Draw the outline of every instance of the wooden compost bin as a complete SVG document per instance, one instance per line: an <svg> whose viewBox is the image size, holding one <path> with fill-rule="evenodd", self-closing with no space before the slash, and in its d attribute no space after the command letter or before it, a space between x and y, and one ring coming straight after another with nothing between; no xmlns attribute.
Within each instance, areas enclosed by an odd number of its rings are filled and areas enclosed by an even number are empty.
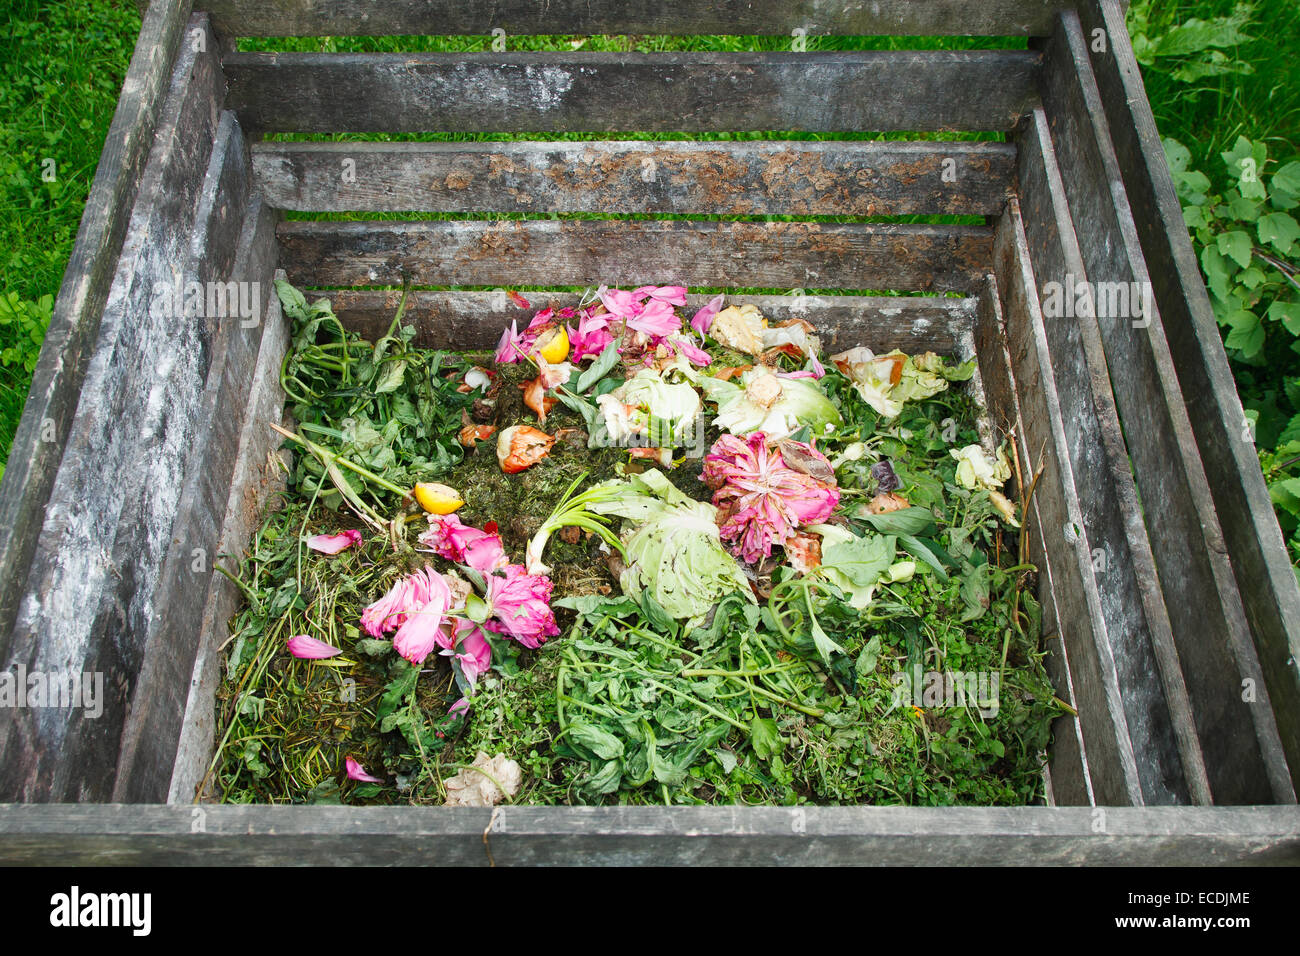
<svg viewBox="0 0 1300 956"><path fill-rule="evenodd" d="M880 0L874 4L759 0L563 0L207 1L155 0L148 8L0 492L0 656L11 671L103 674L102 714L71 708L0 708L0 862L548 862L1293 862L1300 858L1296 782L1300 767L1300 603L1116 0ZM1079 714L1056 723L1047 806L1018 808L389 808L230 806L194 803L211 755L219 650L240 596L212 567L218 555L241 555L277 476L278 371L288 340L271 281L280 269L295 285L329 287L343 321L373 334L392 316L394 284L486 289L514 284L664 283L796 290L760 299L766 315L812 319L835 350L858 344L976 356L991 423L1038 478L1026 522L1055 686ZM487 34L497 27L513 34L957 34L1031 36L1027 50L897 52L312 54L235 53L235 36ZM266 133L458 131L1001 131L1006 141L274 142ZM425 345L461 348L491 345L507 315L492 291L420 292L410 311ZM282 210L777 215L804 218L284 221ZM1043 315L1049 283L1088 282L1098 289L1150 282L1154 306L1139 318ZM167 316L156 290L175 281L258 283L257 318ZM865 217L982 216L979 225L864 223ZM863 297L868 289L955 293L959 296ZM802 296L801 288L841 289L846 295Z"/></svg>

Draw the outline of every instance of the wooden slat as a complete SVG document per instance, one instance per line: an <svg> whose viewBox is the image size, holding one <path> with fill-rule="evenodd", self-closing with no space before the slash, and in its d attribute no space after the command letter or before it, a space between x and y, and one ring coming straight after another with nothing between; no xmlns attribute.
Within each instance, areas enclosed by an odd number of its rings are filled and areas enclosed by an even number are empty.
<svg viewBox="0 0 1300 956"><path fill-rule="evenodd" d="M1102 805L1148 802L1142 771L1151 759L1138 751L1147 742L1141 729L1130 729L1126 695L1142 691L1121 681L1111 642L1112 622L1108 619L1102 596L1103 587L1093 560L1095 544L1079 497L1088 493L1079 484L1097 480L1093 475L1075 473L1064 425L1069 407L1061 402L1037 285L1018 203L1012 203L996 231L994 265L1007 321L1006 338L1021 415L1021 439L1029 456L1027 476L1044 469L1035 493L1042 551L1052 573L1052 595L1062 627L1057 644L1069 657L1094 800ZM1078 532L1067 536L1066 526Z"/></svg>
<svg viewBox="0 0 1300 956"><path fill-rule="evenodd" d="M1044 35L1050 32L1054 12L1065 5L1061 0L950 0L942 3L890 0L854 4L780 0L617 0L593 3L589 0L499 0L491 4L466 3L462 0L388 0L378 3L355 0L297 0L269 3L259 0L206 0L203 8L210 11L219 30L238 36L487 35L498 27L510 34L790 35L800 29L807 35Z"/></svg>
<svg viewBox="0 0 1300 956"><path fill-rule="evenodd" d="M247 400L267 297L273 293L269 263L257 262L252 275L246 258L251 242L241 248L240 237L254 209L250 209L251 177L243 137L232 112L222 116L199 208L198 226L183 274L200 282L247 283L249 302L257 282L256 319L237 316L170 321L166 334L175 351L209 356L207 363L179 363L156 388L157 420L146 420L134 474L150 475L124 507L113 551L113 563L132 584L130 592L106 596L122 616L106 615L109 639L145 647L122 740L112 799L123 802L158 802L166 799L200 633L200 622L237 457L242 416L232 412Z"/></svg>
<svg viewBox="0 0 1300 956"><path fill-rule="evenodd" d="M1111 382L1144 508L1144 517L1215 803L1246 804L1295 800L1260 666L1253 646L1159 316L1155 312L1136 321L1131 314L1109 316L1098 291L1097 325L1112 370ZM1109 282L1150 288L1150 281L1104 118L1102 102L1089 64L1085 38L1076 14L1068 11L1047 48L1042 94L1084 265L1095 289ZM1246 681L1257 687L1255 704L1242 699Z"/></svg>
<svg viewBox="0 0 1300 956"><path fill-rule="evenodd" d="M972 327L974 299L939 297L727 295L727 304L755 304L771 322L801 317L815 324L825 352L866 345L879 352L898 348L910 353L929 350L942 354L955 354L958 338ZM510 303L504 292L444 292L418 291L409 294L403 322L417 327L415 343L425 348L484 349L496 347L502 330L514 319L523 324L537 309L550 306L558 309L579 304L580 296L574 293L527 292L531 308L523 312ZM401 297L400 291L340 290L319 292L329 299L344 325L361 333L368 341L376 341L388 331ZM690 294L680 313L687 318L714 297L706 294Z"/></svg>
<svg viewBox="0 0 1300 956"><path fill-rule="evenodd" d="M982 226L831 224L800 222L709 222L639 220L534 220L497 222L475 221L294 221L281 224L282 261L292 283L313 287L401 285L405 278L415 285L502 286L522 283L564 285L670 283L706 287L811 288L945 291L969 291L989 261L992 231Z"/></svg>
<svg viewBox="0 0 1300 956"><path fill-rule="evenodd" d="M157 282L171 282L187 262L206 168L218 119L221 79L214 38L207 32L204 52L182 43L153 149L144 172L78 404L32 558L6 662L51 675L98 673L103 680L103 714L91 721L82 709L0 709L0 793L32 800L106 798L111 793L123 723L145 649L135 633L113 640L135 582L114 565L112 546L129 496L150 483L152 473L138 470L142 459L162 466L179 450L148 446L148 417L173 411L155 401L168 378L207 364L206 353L171 348L165 330L168 320L150 317ZM116 593L124 602L101 605L101 596ZM206 18L195 17L189 28L206 31ZM194 320L170 319L178 327Z"/></svg>
<svg viewBox="0 0 1300 956"><path fill-rule="evenodd" d="M285 397L279 382L279 370L288 345L288 330L272 282L276 251L274 232L276 216L267 206L259 205L251 210L241 257L242 272L265 284L266 304L259 340L251 357L243 352L244 339L237 340L240 351L227 357L227 378L245 388L241 398L229 401L231 424L238 429L233 471L212 559L232 571L246 552L252 537L262 520L267 500L285 485L280 456L288 457L288 452L275 452L283 440L269 426L284 423ZM206 774L216 743L216 693L220 684L222 649L230 636L230 623L244 598L234 584L221 574L211 574L197 625L197 651L189 680L181 682L186 699L166 802L192 802Z"/></svg>
<svg viewBox="0 0 1300 956"><path fill-rule="evenodd" d="M1021 516L1026 532L1029 560L1039 569L1037 593L1042 612L1045 663L1058 697L1078 710L1079 700L1070 663L1074 641L1065 642L1062 635L1077 633L1088 612L1081 613L1083 590L1057 591L1068 586L1059 570L1054 574L1048 550L1060 521L1051 511L1066 511L1060 471L1052 458L1053 472L1048 471L1046 427L1051 424L1043 417L1027 418L1023 410L1010 352L999 284L992 274L979 297L974 331L976 355L987 404L986 409L995 430L995 440L1008 439L1018 459L1026 487L1035 487L1027 512ZM1048 758L1049 804L1054 805L1091 805L1097 802L1091 781L1080 717L1064 714L1054 720ZM1009 220L1019 214L1009 209L997 233L999 248L1005 248ZM1090 721L1100 714L1113 726L1112 712L1103 704L1100 710L1084 708ZM1095 699L1094 688L1105 688L1100 680L1080 688ZM1033 328L1029 316L1018 316L1017 322ZM1035 484L1033 476L1040 466L1045 472ZM1008 494L1022 494L1024 489L1007 487ZM1133 802L1126 794L1111 803ZM1106 778L1123 780L1123 774L1110 773ZM1134 773L1132 793L1139 794ZM1059 417L1052 428L1059 428Z"/></svg>
<svg viewBox="0 0 1300 956"><path fill-rule="evenodd" d="M223 60L229 83L228 107L237 110L245 127L284 132L530 131L941 130L1009 130L1034 99L1034 78L1041 61L1033 51L950 51L779 53L497 53L413 54L235 53Z"/></svg>
<svg viewBox="0 0 1300 956"><path fill-rule="evenodd" d="M241 865L314 864L338 866L413 865L534 865L562 863L592 865L804 864L949 866L1002 864L1295 865L1300 862L1300 819L1292 808L1067 808L743 807L502 807L492 808L294 806L0 805L0 863L57 865Z"/></svg>
<svg viewBox="0 0 1300 956"><path fill-rule="evenodd" d="M1001 211L1014 169L1015 148L1007 143L899 142L790 142L674 143L596 141L592 142L436 143L257 143L253 149L254 170L266 201L279 208L298 211L562 212L890 216L921 214L994 215Z"/></svg>
<svg viewBox="0 0 1300 956"><path fill-rule="evenodd" d="M1204 283L1185 227L1156 126L1124 24L1123 10L1112 0L1090 0L1078 6L1086 35L1103 28L1110 42L1105 51L1089 50L1124 187L1131 205L1139 243L1150 272L1162 324L1241 596L1290 768L1293 785L1300 788L1300 592L1281 537Z"/></svg>
<svg viewBox="0 0 1300 956"><path fill-rule="evenodd" d="M1148 541L1106 369L1106 361L1095 319L1063 317L1044 321L1049 355L1061 407L1069 460L1074 473L1086 540L1104 575L1098 579L1108 642L1115 666L1146 803L1208 802L1210 792L1195 739L1186 692ZM1047 282L1087 281L1044 113L1036 108L1020 135L1020 200L1034 278L1041 296Z"/></svg>
<svg viewBox="0 0 1300 956"><path fill-rule="evenodd" d="M189 2L157 2L145 16L114 116L108 131L74 245L0 485L0 659L5 659L26 568L32 559L44 510L77 404L81 382L87 368L143 168L153 144L155 128L167 129L168 120L162 113L174 61L189 14Z"/></svg>

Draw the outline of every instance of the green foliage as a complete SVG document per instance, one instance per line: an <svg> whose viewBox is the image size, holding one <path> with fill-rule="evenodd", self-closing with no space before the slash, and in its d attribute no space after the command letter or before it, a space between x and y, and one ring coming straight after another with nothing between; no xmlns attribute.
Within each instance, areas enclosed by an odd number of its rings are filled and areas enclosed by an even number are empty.
<svg viewBox="0 0 1300 956"><path fill-rule="evenodd" d="M19 369L30 375L35 368L46 329L50 321L53 305L53 296L46 294L36 301L21 300L16 292L5 293L0 295L0 343L8 343L0 351L0 363L7 367Z"/></svg>
<svg viewBox="0 0 1300 956"><path fill-rule="evenodd" d="M1238 45L1254 39L1244 31L1255 15L1254 3L1237 3L1231 14L1204 19L1193 17L1180 24L1163 29L1152 23L1152 0L1140 0L1129 7L1127 23L1137 61L1144 67L1156 66L1171 73L1176 80L1187 82L1228 74L1248 74L1254 71L1253 64L1229 54L1225 50L1236 52Z"/></svg>

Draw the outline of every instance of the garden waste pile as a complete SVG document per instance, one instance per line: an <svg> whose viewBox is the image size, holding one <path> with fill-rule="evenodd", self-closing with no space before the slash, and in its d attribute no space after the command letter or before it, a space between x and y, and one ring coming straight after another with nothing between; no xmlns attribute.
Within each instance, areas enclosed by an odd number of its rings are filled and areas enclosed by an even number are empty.
<svg viewBox="0 0 1300 956"><path fill-rule="evenodd" d="M777 321L718 296L687 319L684 287L591 290L575 308L537 308L511 292L517 314L492 354L418 349L400 306L387 335L372 344L345 329L325 299L312 303L285 282L276 284L293 336L281 373L293 426L281 430L294 461L286 485L238 566L222 567L246 598L224 647L217 752L207 779L210 796L232 802L490 804L1021 804L1039 801L1051 720L1064 712L1042 665L1040 614L1012 488L1033 489L1004 450L980 443L977 406L965 387L975 364L859 347L824 355L816 328L801 319Z"/></svg>

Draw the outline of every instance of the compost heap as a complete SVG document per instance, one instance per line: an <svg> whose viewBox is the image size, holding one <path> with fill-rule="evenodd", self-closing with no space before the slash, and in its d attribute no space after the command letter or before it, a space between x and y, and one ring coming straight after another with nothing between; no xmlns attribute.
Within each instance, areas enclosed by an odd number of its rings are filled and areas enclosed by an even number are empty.
<svg viewBox="0 0 1300 956"><path fill-rule="evenodd" d="M326 299L312 303L285 282L276 284L293 336L280 376L295 427L281 430L294 459L286 487L232 577L246 597L227 646L211 787L229 802L796 804L800 803L1015 804L1040 800L1050 720L1063 712L1041 665L1039 612L1015 503L1003 494L1016 464L978 437L976 405L963 387L975 364L859 347L824 357L815 327L798 318L772 322L754 306L715 298L685 321L686 289L674 286L588 292L577 307L536 309L512 292L516 315L493 354L422 350L400 307L387 336L372 344L345 330Z"/></svg>

